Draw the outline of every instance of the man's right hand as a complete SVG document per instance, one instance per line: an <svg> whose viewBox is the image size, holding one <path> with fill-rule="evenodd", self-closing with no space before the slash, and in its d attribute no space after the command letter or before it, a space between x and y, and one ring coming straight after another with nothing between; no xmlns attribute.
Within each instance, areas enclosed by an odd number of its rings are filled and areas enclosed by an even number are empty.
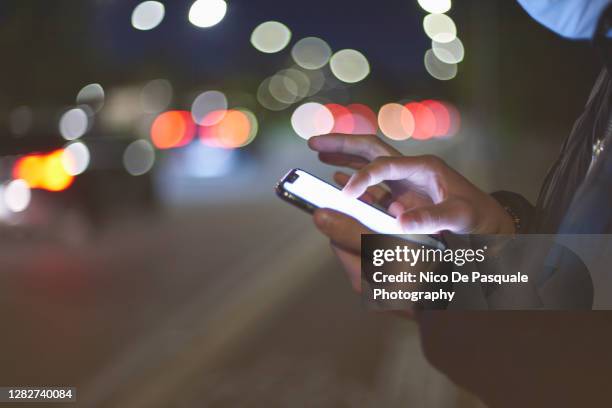
<svg viewBox="0 0 612 408"><path fill-rule="evenodd" d="M332 134L312 137L308 143L311 149L319 152L319 159L324 163L351 168L357 170L352 176L338 172L334 177L348 195L381 205L397 218L404 232L408 234L431 234L446 230L456 233L493 234L514 234L514 224L511 218L495 199L479 189L436 156L403 156L395 149L373 135L354 135ZM321 232L329 237L337 255L343 263L356 290L359 290L359 269L360 235L369 232L361 223L347 216L331 210L322 209L315 212L315 223Z"/></svg>

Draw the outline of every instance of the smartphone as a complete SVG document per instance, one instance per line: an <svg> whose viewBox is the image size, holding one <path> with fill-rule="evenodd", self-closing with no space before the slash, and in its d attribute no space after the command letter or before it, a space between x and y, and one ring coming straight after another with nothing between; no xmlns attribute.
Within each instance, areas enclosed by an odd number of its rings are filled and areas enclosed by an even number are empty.
<svg viewBox="0 0 612 408"><path fill-rule="evenodd" d="M340 189L300 169L291 169L279 182L276 187L276 193L282 199L310 213L319 208L329 208L346 214L356 219L364 225L377 233L385 234L398 235L407 240L436 248L444 249L445 245L435 237L424 235L404 234L396 218L377 208L360 200L346 196Z"/></svg>

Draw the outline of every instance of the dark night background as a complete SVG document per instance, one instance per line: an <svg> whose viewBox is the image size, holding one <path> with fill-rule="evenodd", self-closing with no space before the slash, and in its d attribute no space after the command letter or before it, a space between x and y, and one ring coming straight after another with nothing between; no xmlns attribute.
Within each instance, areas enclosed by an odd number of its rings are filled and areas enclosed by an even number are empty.
<svg viewBox="0 0 612 408"><path fill-rule="evenodd" d="M320 164L290 126L293 108L274 113L258 105L255 95L262 80L291 65L289 49L300 37L321 36L335 50L354 47L369 57L371 76L325 98L342 104L363 103L376 110L386 103L400 100L438 98L453 103L461 114L461 131L448 140L408 141L393 143L406 154L436 153L486 191L501 189L521 192L534 201L540 184L584 104L601 65L589 43L562 40L530 19L516 2L507 0L455 1L449 13L467 50L456 79L438 82L424 69L423 56L431 44L421 25L425 13L414 0L359 1L339 0L228 0L227 16L216 26L200 30L186 19L192 1L165 1L166 16L160 25L151 31L136 31L129 22L137 0L4 0L0 5L0 183L10 178L10 163L19 155L63 147L57 124L61 114L74 105L77 92L86 84L100 82L108 96L100 116L112 105L112 95L137 94L147 81L165 77L175 89L171 109L188 109L197 91L220 89L253 111L259 122L258 136L250 146L216 156L185 149L157 152L154 171L142 177L130 177L120 165L126 142L142 136L134 122L113 127L98 119L83 138L92 153L92 168L78 177L71 188L61 193L34 192L26 216L10 222L0 221L0 319L4 327L0 342L0 385L69 385L79 387L79 406L129 407L174 406L297 406L296 398L307 406L441 406L472 408L481 406L473 397L458 389L424 360L414 324L364 312L323 237L316 232L309 217L275 198L272 186L291 167L301 167L328 178L332 170ZM276 54L261 54L248 42L254 27L267 20L280 20L293 31L290 47ZM10 113L19 106L32 107L33 130L18 138L9 131ZM229 172L219 177L193 177L185 168L227 160ZM130 99L121 108L130 111Z"/></svg>

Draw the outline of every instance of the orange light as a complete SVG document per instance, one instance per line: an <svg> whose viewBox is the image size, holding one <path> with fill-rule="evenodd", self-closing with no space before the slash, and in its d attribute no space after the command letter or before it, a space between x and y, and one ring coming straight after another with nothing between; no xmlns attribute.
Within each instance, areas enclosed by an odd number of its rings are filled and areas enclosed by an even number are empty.
<svg viewBox="0 0 612 408"><path fill-rule="evenodd" d="M405 105L407 109L411 112L414 118L415 126L413 134L413 138L419 140L426 140L432 138L436 131L436 119L433 112L428 107L421 103L417 102L412 102Z"/></svg>
<svg viewBox="0 0 612 408"><path fill-rule="evenodd" d="M67 189L74 182L74 177L66 172L62 159L64 154L64 149L60 149L45 155L29 155L22 158L17 161L13 169L13 177L17 179L23 179L31 189L37 188L55 192Z"/></svg>
<svg viewBox="0 0 612 408"><path fill-rule="evenodd" d="M195 125L190 113L186 111L167 111L157 116L151 127L151 139L154 145L160 149L167 149L180 147L185 145L191 141L195 133Z"/></svg>
<svg viewBox="0 0 612 408"><path fill-rule="evenodd" d="M353 118L354 124L353 134L376 134L377 130L377 116L368 106L361 104L352 104L347 106L347 108L351 113Z"/></svg>
<svg viewBox="0 0 612 408"><path fill-rule="evenodd" d="M203 122L210 123L217 123L211 126L201 126L199 132L201 142L212 147L218 147L231 149L241 147L249 143L252 138L252 125L250 119L244 112L237 110L219 110L210 113L205 117ZM222 119L217 121L218 117Z"/></svg>
<svg viewBox="0 0 612 408"><path fill-rule="evenodd" d="M45 160L42 155L31 155L20 158L13 167L13 177L16 179L23 179L32 189L41 187L44 179L44 168Z"/></svg>
<svg viewBox="0 0 612 408"><path fill-rule="evenodd" d="M355 122L352 114L350 110L344 106L337 104L332 103L324 105L332 114L334 118L334 126L331 133L350 134L354 133L355 126Z"/></svg>
<svg viewBox="0 0 612 408"><path fill-rule="evenodd" d="M45 158L44 163L44 175L43 182L41 186L44 189L55 192L65 190L73 183L74 177L66 172L63 162L63 157L64 151L61 149L48 154Z"/></svg>

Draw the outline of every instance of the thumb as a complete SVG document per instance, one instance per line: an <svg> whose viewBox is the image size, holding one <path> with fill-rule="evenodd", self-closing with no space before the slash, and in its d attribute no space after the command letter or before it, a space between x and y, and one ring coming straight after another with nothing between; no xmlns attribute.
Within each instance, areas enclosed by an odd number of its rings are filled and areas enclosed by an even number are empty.
<svg viewBox="0 0 612 408"><path fill-rule="evenodd" d="M402 228L405 233L418 234L434 234L446 230L456 233L465 233L470 231L471 219L469 208L461 202L448 200L438 204L419 207L405 212L400 215L398 219Z"/></svg>
<svg viewBox="0 0 612 408"><path fill-rule="evenodd" d="M314 214L314 222L318 229L324 234L330 238L334 245L352 252L359 253L361 249L361 235L374 233L356 220L343 213L329 209L317 209Z"/></svg>

